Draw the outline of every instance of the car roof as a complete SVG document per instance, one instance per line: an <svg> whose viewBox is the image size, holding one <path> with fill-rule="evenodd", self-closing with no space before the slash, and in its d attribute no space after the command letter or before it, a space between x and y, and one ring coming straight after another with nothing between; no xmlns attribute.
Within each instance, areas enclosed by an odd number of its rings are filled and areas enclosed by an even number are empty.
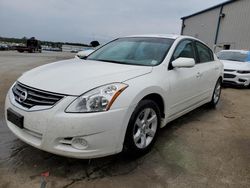
<svg viewBox="0 0 250 188"><path fill-rule="evenodd" d="M137 37L146 37L161 38L174 39L174 40L178 39L182 40L180 39L190 39L198 41L204 44L208 47L208 45L204 42L199 39L195 38L195 37L183 35L171 34L145 34L143 35L133 35L122 37L121 38Z"/></svg>
<svg viewBox="0 0 250 188"><path fill-rule="evenodd" d="M250 51L248 50L241 50L233 49L231 50L222 50L219 52L233 52L246 53L250 53Z"/></svg>
<svg viewBox="0 0 250 188"><path fill-rule="evenodd" d="M193 39L201 42L203 43L205 42L203 42L198 39L191 36L182 35L172 34L145 34L141 35L133 35L122 37L121 38L137 37L149 37L158 38L162 38L175 39L173 40L180 39Z"/></svg>
<svg viewBox="0 0 250 188"><path fill-rule="evenodd" d="M128 37L148 37L161 38L165 38L176 39L180 37L180 35L170 34L145 34L141 35L135 35L125 36L125 38Z"/></svg>

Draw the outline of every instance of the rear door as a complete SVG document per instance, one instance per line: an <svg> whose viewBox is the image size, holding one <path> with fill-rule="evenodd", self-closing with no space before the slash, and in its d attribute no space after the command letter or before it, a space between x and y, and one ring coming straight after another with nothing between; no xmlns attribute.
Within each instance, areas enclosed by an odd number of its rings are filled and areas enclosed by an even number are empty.
<svg viewBox="0 0 250 188"><path fill-rule="evenodd" d="M198 41L195 41L194 43L195 47L195 51L197 55L197 64L196 66L199 71L198 70L198 75L197 75L200 81L200 86L199 90L200 96L199 95L200 100L204 100L210 98L211 96L211 92L213 92L217 80L217 78L218 80L216 71L219 71L219 67L216 62L215 62L213 53L211 49L209 48L204 44Z"/></svg>

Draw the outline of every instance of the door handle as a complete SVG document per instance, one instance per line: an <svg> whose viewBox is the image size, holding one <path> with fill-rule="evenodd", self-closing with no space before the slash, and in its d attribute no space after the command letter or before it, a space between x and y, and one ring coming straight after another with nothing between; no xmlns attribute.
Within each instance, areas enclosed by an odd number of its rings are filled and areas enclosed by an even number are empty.
<svg viewBox="0 0 250 188"><path fill-rule="evenodd" d="M201 78L202 75L199 71L196 75L197 78Z"/></svg>

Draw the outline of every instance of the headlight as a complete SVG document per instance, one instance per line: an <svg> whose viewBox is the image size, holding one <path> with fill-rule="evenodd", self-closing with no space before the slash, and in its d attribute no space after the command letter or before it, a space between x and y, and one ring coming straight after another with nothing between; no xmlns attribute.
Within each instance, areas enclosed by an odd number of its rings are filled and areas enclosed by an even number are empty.
<svg viewBox="0 0 250 188"><path fill-rule="evenodd" d="M244 74L250 74L250 71L237 71L237 73Z"/></svg>
<svg viewBox="0 0 250 188"><path fill-rule="evenodd" d="M121 83L114 83L106 85L94 89L87 92L80 96L76 99L66 108L66 112L76 113L83 112L81 113L94 112L98 112L105 111L109 110L111 106L115 100L121 93L123 91L128 87L128 85Z"/></svg>

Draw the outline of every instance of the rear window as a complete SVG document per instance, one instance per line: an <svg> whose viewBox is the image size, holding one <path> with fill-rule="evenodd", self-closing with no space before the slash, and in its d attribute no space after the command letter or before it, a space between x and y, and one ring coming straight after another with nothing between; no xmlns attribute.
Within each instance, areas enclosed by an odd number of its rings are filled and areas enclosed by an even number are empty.
<svg viewBox="0 0 250 188"><path fill-rule="evenodd" d="M220 60L225 60L236 61L243 62L250 61L249 54L249 52L242 52L226 51L221 51L223 52L219 52L217 55Z"/></svg>

